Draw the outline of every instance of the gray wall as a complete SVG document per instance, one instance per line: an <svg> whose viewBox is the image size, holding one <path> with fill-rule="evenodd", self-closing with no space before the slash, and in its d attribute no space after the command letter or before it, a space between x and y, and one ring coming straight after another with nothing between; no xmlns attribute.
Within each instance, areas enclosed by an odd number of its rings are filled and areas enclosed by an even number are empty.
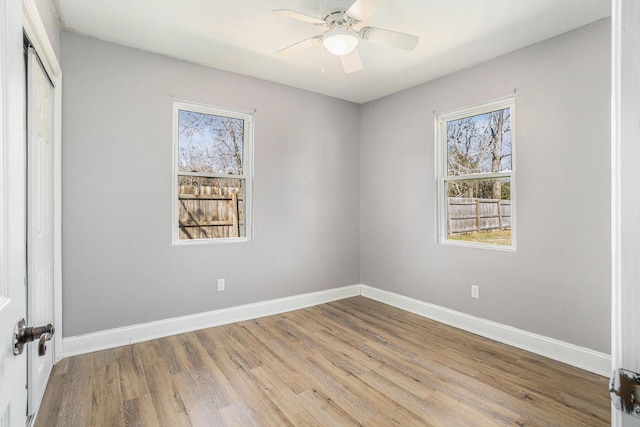
<svg viewBox="0 0 640 427"><path fill-rule="evenodd" d="M603 20L593 24L450 76L364 105L361 110L361 279L362 283L606 353L610 350L610 21ZM517 193L517 249L516 253L436 244L436 190L434 166L434 112L442 112L513 94L514 87L517 91L516 107ZM469 297L471 284L480 285L480 300Z"/></svg>
<svg viewBox="0 0 640 427"><path fill-rule="evenodd" d="M360 111L358 105L264 81L236 75L64 32L60 33L63 79L63 303L65 336L69 336L359 283L359 129ZM172 247L172 101L176 99L255 112L254 242L245 243ZM227 290L216 293L216 279L225 277Z"/></svg>
<svg viewBox="0 0 640 427"><path fill-rule="evenodd" d="M604 20L472 68L361 106L255 79L223 72L63 32L61 36L63 83L63 202L64 334L69 336L358 283L366 284L599 351L610 352L610 164L609 159L610 23ZM516 116L518 247L516 253L436 245L433 111L441 112L509 95L517 89ZM244 244L171 247L171 103L174 98L242 110L255 110L254 242ZM481 299L470 299L470 284L480 285ZM227 278L227 291L215 292L218 277Z"/></svg>

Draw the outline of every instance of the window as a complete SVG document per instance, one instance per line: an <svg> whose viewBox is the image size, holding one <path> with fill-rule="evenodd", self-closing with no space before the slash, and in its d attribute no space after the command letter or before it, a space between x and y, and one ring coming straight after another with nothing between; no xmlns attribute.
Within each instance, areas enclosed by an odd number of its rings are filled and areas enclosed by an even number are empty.
<svg viewBox="0 0 640 427"><path fill-rule="evenodd" d="M208 106L174 102L174 185L173 244L248 241L251 235L251 189L252 115Z"/></svg>
<svg viewBox="0 0 640 427"><path fill-rule="evenodd" d="M500 248L515 248L515 170L514 147L514 98L509 98L446 113L437 117L438 165L438 189L439 241L456 244Z"/></svg>

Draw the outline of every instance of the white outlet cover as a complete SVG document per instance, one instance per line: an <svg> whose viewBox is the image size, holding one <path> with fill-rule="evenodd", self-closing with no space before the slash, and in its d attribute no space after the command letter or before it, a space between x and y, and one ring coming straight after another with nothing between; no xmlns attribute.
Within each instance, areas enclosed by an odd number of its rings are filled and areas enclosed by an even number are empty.
<svg viewBox="0 0 640 427"><path fill-rule="evenodd" d="M474 298L479 298L479 286L476 285L472 285L471 288L471 296Z"/></svg>

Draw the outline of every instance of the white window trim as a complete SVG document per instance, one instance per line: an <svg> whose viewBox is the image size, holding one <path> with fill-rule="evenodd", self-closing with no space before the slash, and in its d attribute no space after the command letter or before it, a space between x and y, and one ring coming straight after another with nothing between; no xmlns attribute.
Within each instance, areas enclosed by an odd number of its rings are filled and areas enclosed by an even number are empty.
<svg viewBox="0 0 640 427"><path fill-rule="evenodd" d="M184 101L173 101L173 148L172 171L173 175L172 202L172 244L178 246L220 244L248 242L253 239L253 212L252 193L254 134L253 113L244 112ZM178 193L178 175L195 175L216 178L235 178L244 180L244 209L245 235L241 237L198 239L189 240L179 240ZM240 119L244 121L243 171L243 175L233 175L202 173L178 172L178 115L180 110L184 110L225 117Z"/></svg>
<svg viewBox="0 0 640 427"><path fill-rule="evenodd" d="M450 111L440 114L434 114L435 128L436 169L437 200L436 207L437 212L436 237L436 242L446 245L516 252L517 224L516 157L515 96L510 96ZM488 179L510 177L511 199L511 246L458 241L448 239L447 209L445 187L446 182L458 180ZM479 173L453 177L447 177L448 164L447 166L446 123L450 121L473 116L507 108L511 111L511 148L512 164L511 171L492 173Z"/></svg>

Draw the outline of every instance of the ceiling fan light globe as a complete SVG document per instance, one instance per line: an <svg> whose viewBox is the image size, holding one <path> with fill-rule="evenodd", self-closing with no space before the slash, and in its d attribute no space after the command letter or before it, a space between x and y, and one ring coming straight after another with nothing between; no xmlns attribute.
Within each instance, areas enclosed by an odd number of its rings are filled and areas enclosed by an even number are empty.
<svg viewBox="0 0 640 427"><path fill-rule="evenodd" d="M358 37L347 30L335 29L331 31L324 37L323 42L324 47L331 53L337 56L343 56L352 52L358 44Z"/></svg>

